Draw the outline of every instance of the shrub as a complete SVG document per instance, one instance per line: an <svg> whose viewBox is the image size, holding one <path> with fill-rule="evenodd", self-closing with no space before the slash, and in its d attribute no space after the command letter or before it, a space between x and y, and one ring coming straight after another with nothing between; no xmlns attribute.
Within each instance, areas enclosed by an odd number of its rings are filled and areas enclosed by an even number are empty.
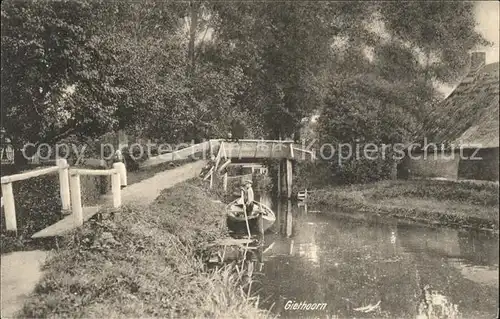
<svg viewBox="0 0 500 319"><path fill-rule="evenodd" d="M273 187L273 184L272 179L270 176L256 173L253 176L253 186L254 190L261 192L268 192L272 191Z"/></svg>
<svg viewBox="0 0 500 319"><path fill-rule="evenodd" d="M393 165L393 161L388 159L378 158L374 160L365 158L357 159L353 158L341 163L335 163L331 166L334 171L334 179L338 181L337 184L351 184L368 183L391 178L391 176Z"/></svg>
<svg viewBox="0 0 500 319"><path fill-rule="evenodd" d="M53 174L12 183L15 203L18 238L13 238L7 235L5 225L5 215L1 213L1 253L6 253L15 250L24 248L24 239L26 239L36 232L58 221L61 216L61 205L58 176Z"/></svg>
<svg viewBox="0 0 500 319"><path fill-rule="evenodd" d="M328 185L334 184L335 180L331 170L330 163L321 161L317 161L313 162L300 162L295 165L293 175L293 189L292 191L294 194L305 189L316 189L321 188Z"/></svg>

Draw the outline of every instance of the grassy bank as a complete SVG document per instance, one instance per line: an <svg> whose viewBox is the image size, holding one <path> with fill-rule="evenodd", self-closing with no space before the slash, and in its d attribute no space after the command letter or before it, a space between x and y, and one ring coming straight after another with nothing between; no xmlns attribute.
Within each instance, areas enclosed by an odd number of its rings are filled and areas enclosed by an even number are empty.
<svg viewBox="0 0 500 319"><path fill-rule="evenodd" d="M336 208L345 212L362 212L389 216L434 224L462 227L481 228L498 230L499 224L498 194L499 190L498 185L467 183L460 183L449 181L425 180L417 180L413 181L389 181L360 185L331 187L312 193L309 198L309 202L318 205Z"/></svg>
<svg viewBox="0 0 500 319"><path fill-rule="evenodd" d="M229 269L213 272L205 272L201 257L206 243L226 235L223 204L211 201L209 195L201 188L191 184L182 184L163 192L153 205L146 209L127 208L112 220L86 223L82 228L65 237L61 249L56 252L46 266L46 274L20 313L20 317L58 317L113 318L173 317L186 318L201 317L254 318L265 317L265 313L257 309L254 303L246 297L238 286L238 280Z"/></svg>

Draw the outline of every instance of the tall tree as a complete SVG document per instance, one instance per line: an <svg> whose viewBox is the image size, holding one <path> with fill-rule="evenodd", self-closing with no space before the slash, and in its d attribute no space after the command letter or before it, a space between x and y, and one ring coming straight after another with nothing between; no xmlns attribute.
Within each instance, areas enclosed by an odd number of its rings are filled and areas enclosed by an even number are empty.
<svg viewBox="0 0 500 319"><path fill-rule="evenodd" d="M381 3L380 8L380 14L385 25L388 33L396 39L408 45L414 50L420 54L425 71L426 79L444 82L454 82L468 65L469 60L467 55L470 49L489 44L475 28L477 24L474 12L474 2L449 1L430 2L399 2Z"/></svg>
<svg viewBox="0 0 500 319"><path fill-rule="evenodd" d="M84 1L78 2L60 1L56 2L22 1L7 1L2 4L2 62L1 66L2 78L2 125L17 144L29 141L34 142L48 142L78 130L87 131L99 128L105 129L114 123L109 116L114 110L107 100L113 98L113 92L102 90L104 100L90 101L88 105L82 106L85 95L73 96L70 89L77 83L84 87L79 90L93 91L97 86L105 87L107 83L100 70L110 61L108 56L102 54L95 49L95 40L91 35L92 4ZM99 83L92 83L91 78L100 79Z"/></svg>
<svg viewBox="0 0 500 319"><path fill-rule="evenodd" d="M242 118L256 136L289 137L300 125L301 119L326 105L331 109L324 113L323 126L340 111L377 109L376 115L393 110L386 129L393 128L409 139L420 123L426 107L436 96L434 81L447 81L463 67L466 50L485 41L474 31L472 5L464 3L311 2L248 2L226 3L194 0L190 2L127 1L121 2L74 0L70 1L11 1L2 4L2 124L15 141L51 142L70 134L92 136L117 128L127 128L139 134L171 141L182 141L224 134L233 118ZM360 93L340 99L352 100L346 109L331 98L347 90ZM382 22L389 40L369 28L373 21ZM381 122L361 119L368 128ZM384 140L393 140L386 131L377 135ZM366 48L373 50L371 59L365 55ZM430 18L421 20L422 13ZM365 105L373 100L374 106Z"/></svg>
<svg viewBox="0 0 500 319"><path fill-rule="evenodd" d="M321 102L322 76L332 52L331 45L333 37L355 22L360 20L369 10L369 6L357 4L346 5L341 3L309 2L252 2L254 3L222 4L216 6L219 19L214 33L218 42L229 46L232 55L239 58L230 61L242 65L244 72L251 82L239 100L261 117L271 137L289 137L297 128L302 118L309 115Z"/></svg>
<svg viewBox="0 0 500 319"><path fill-rule="evenodd" d="M468 50L487 43L475 29L473 4L454 2L381 2L376 3L372 15L382 32L376 42L364 41L354 34L348 35L358 43L350 50L350 54L338 56L337 63L332 69L337 71L343 77L330 80L332 84L319 124L322 140L343 143L362 143L388 144L414 142L425 130L426 123L430 120L428 115L441 95L437 88L436 82L452 82L468 62ZM385 161L373 161L353 160L342 168L342 177L347 181L360 181L389 176L391 157L387 157Z"/></svg>

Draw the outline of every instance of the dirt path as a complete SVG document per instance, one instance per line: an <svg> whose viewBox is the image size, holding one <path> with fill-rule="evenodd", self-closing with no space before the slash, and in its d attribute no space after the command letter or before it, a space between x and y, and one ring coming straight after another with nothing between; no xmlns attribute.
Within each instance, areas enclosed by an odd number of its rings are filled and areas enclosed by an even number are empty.
<svg viewBox="0 0 500 319"><path fill-rule="evenodd" d="M128 186L122 190L122 203L125 205L149 205L158 197L163 189L169 188L179 183L198 176L203 168L207 163L203 160L191 163L169 170L155 174L154 176L132 185Z"/></svg>
<svg viewBox="0 0 500 319"><path fill-rule="evenodd" d="M41 267L47 256L48 252L37 250L38 251L17 252L6 254L1 256L1 318L13 318L15 313L22 308L25 299L33 290L35 286L40 279L42 275Z"/></svg>
<svg viewBox="0 0 500 319"><path fill-rule="evenodd" d="M30 251L26 252L17 252L1 255L1 318L13 318L15 313L21 309L26 298L33 290L43 274L41 267L47 258L48 252L44 251ZM206 161L197 161L177 168L161 172L156 174L152 177L132 185L122 190L122 201L124 205L149 205L156 199L163 189L169 188L179 183L197 176L205 165Z"/></svg>

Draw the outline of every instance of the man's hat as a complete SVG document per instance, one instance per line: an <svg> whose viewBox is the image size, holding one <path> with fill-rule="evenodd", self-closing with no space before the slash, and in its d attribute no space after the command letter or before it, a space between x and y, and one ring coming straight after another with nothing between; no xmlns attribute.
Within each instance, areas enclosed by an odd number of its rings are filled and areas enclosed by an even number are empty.
<svg viewBox="0 0 500 319"><path fill-rule="evenodd" d="M252 184L253 183L252 180L247 180L243 183L246 184Z"/></svg>

